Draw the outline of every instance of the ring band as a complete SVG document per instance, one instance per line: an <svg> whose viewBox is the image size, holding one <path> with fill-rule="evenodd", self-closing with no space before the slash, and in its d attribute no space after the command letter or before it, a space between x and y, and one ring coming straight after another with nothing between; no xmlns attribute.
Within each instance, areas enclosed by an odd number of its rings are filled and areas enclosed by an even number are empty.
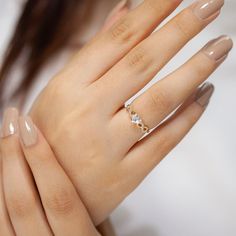
<svg viewBox="0 0 236 236"><path fill-rule="evenodd" d="M126 105L126 107L125 107L127 111L128 112L132 123L136 125L139 129L140 128L143 134L146 134L150 132L150 130L148 126L144 124L144 123L140 117L136 112L131 109L131 105L129 104L130 105Z"/></svg>

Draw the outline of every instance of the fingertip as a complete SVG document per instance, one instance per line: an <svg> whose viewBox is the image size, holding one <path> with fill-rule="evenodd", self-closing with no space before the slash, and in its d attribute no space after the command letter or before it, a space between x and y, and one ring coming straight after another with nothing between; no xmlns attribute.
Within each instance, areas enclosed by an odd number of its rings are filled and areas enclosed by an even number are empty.
<svg viewBox="0 0 236 236"><path fill-rule="evenodd" d="M8 107L10 108L5 109L3 116L2 126L1 131L1 138L5 138L12 135L16 134L18 131L18 125L17 120L19 116L19 112L16 108L12 107Z"/></svg>
<svg viewBox="0 0 236 236"><path fill-rule="evenodd" d="M19 118L19 124L20 136L23 143L25 147L30 147L36 144L38 139L38 134L37 129L34 124L31 118L32 117L26 116L22 116L20 117Z"/></svg>

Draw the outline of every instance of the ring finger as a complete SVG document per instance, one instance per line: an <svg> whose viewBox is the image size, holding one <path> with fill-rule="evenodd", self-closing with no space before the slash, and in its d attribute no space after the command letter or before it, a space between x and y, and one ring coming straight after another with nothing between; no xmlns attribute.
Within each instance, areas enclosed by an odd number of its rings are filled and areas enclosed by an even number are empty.
<svg viewBox="0 0 236 236"><path fill-rule="evenodd" d="M29 117L20 117L19 122L20 132L22 141L21 143L24 154L27 161L33 174L41 199L46 215L54 235L60 236L69 235L84 235L99 236L84 206L79 197L79 196L70 180L62 168L57 161L50 147L40 132L35 126Z"/></svg>
<svg viewBox="0 0 236 236"><path fill-rule="evenodd" d="M227 56L232 47L232 40L226 36L223 36L211 41L199 52L186 63L174 72L155 84L143 94L134 101L131 106L131 110L135 111L142 119L143 123L151 129L155 127L187 98L200 84L206 80L209 76ZM130 122L130 118L127 114L126 109L123 109L116 114L113 120L116 132L122 133L128 137L129 137L125 149L129 148L140 139L143 134L135 125ZM131 125L127 130L127 125L127 124ZM125 131L123 127L126 127Z"/></svg>

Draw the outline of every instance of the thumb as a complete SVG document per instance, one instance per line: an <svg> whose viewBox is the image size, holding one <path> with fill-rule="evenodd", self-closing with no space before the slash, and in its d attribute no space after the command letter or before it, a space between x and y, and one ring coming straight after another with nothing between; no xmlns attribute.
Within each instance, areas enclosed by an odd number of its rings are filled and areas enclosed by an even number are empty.
<svg viewBox="0 0 236 236"><path fill-rule="evenodd" d="M116 6L110 13L107 18L102 29L102 31L106 31L107 30L116 22L123 16L127 14L130 9L130 0L121 0Z"/></svg>

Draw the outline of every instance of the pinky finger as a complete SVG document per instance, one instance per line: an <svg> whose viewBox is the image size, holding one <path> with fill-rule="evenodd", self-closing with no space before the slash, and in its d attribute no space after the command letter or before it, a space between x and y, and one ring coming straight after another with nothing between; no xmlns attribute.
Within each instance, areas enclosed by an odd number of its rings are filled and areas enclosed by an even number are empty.
<svg viewBox="0 0 236 236"><path fill-rule="evenodd" d="M175 113L174 115L161 125L153 132L150 135L139 142L131 149L127 156L124 160L128 169L133 168L136 170L135 182L138 181L137 184L169 153L185 136L199 119L205 110L214 91L214 87L211 83L206 83L198 89Z"/></svg>

